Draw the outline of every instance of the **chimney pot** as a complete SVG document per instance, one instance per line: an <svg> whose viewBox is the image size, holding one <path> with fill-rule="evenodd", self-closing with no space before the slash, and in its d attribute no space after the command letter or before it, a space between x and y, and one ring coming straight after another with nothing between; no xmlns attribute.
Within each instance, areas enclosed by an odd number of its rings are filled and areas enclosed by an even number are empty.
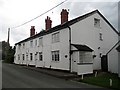
<svg viewBox="0 0 120 90"><path fill-rule="evenodd" d="M61 24L62 24L68 21L68 16L69 12L65 9L62 9L61 16Z"/></svg>
<svg viewBox="0 0 120 90"><path fill-rule="evenodd" d="M51 18L47 16L47 19L45 19L45 24L46 22L45 26L47 32L51 27L52 25L52 20L49 19Z"/></svg>
<svg viewBox="0 0 120 90"><path fill-rule="evenodd" d="M30 37L35 35L35 26L31 26L30 33Z"/></svg>

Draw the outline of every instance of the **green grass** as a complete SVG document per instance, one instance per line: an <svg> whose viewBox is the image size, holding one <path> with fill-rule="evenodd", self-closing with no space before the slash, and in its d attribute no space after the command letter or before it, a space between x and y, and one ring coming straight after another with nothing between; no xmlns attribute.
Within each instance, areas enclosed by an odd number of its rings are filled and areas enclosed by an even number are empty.
<svg viewBox="0 0 120 90"><path fill-rule="evenodd" d="M84 79L79 81L83 82L95 85L109 88L116 89L120 90L120 78L117 78L119 77L115 74L107 73L100 72L100 74L99 72L96 78L94 75L88 75L84 76ZM113 84L112 85L111 87L110 84L110 79L112 79Z"/></svg>

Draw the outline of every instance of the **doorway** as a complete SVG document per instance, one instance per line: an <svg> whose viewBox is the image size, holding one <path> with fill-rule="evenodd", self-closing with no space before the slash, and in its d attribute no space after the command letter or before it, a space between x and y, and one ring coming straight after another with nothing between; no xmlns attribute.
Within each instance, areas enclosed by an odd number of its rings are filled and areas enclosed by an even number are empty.
<svg viewBox="0 0 120 90"><path fill-rule="evenodd" d="M72 72L77 72L78 70L77 65L79 58L79 53L80 52L76 51L72 53Z"/></svg>
<svg viewBox="0 0 120 90"><path fill-rule="evenodd" d="M107 55L103 55L101 58L101 67L102 71L107 72L108 70L108 60Z"/></svg>

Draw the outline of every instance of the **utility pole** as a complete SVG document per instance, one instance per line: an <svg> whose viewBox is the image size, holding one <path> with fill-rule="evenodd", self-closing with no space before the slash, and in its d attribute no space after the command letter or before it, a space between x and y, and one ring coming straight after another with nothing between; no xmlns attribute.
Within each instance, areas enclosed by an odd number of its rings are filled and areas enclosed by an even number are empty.
<svg viewBox="0 0 120 90"><path fill-rule="evenodd" d="M8 28L8 39L7 42L9 46L9 42L10 32L10 28Z"/></svg>

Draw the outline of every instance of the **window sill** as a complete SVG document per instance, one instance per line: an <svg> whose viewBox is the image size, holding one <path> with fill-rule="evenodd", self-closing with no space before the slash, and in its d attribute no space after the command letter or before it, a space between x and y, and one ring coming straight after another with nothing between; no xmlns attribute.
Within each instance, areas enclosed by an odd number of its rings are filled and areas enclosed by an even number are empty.
<svg viewBox="0 0 120 90"><path fill-rule="evenodd" d="M54 63L59 63L61 61L50 61Z"/></svg>

